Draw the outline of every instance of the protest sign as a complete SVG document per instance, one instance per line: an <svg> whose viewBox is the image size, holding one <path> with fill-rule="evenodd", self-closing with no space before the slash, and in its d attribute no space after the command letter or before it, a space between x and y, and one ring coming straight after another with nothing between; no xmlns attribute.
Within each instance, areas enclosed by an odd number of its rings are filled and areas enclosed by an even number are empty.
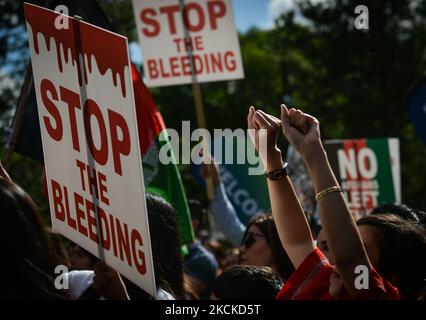
<svg viewBox="0 0 426 320"><path fill-rule="evenodd" d="M370 139L348 140L331 140L325 141L325 146L331 166L340 184L350 209L356 218L362 217L367 214L375 207L384 203L391 202L401 202L400 164L399 153L399 140L395 138L388 139Z"/></svg>
<svg viewBox="0 0 426 320"><path fill-rule="evenodd" d="M261 213L271 212L269 196L266 179L263 174L250 174L250 168L255 168L260 172L264 171L263 165L260 159L256 154L253 144L247 136L235 134L225 134L221 137L217 137L214 141L214 150L212 150L216 162L220 163L219 168L220 177L225 189L226 193L242 223L247 224L252 218ZM222 149L222 153L217 151Z"/></svg>
<svg viewBox="0 0 426 320"><path fill-rule="evenodd" d="M236 79L244 78L239 43L234 21L232 4L232 0L190 0L186 1L172 0L153 1L147 0L133 0L133 4L138 36L142 49L145 74L148 86L162 86ZM193 69L196 80L192 75Z"/></svg>
<svg viewBox="0 0 426 320"><path fill-rule="evenodd" d="M156 292L142 171L141 160L127 42L126 38L83 22L34 5L25 4L25 11L42 139L50 211L54 230L60 233L98 257L152 295Z"/></svg>

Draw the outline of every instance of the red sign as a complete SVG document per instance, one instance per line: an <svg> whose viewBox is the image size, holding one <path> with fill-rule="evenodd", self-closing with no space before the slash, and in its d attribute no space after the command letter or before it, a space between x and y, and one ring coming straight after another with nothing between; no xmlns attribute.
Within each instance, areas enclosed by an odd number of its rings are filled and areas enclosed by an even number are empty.
<svg viewBox="0 0 426 320"><path fill-rule="evenodd" d="M54 229L93 254L104 259L110 265L151 294L155 295L155 284L143 181L142 167L126 38L83 22L34 5L25 4L25 10L42 138L51 216ZM65 29L57 26L57 19L69 19Z"/></svg>

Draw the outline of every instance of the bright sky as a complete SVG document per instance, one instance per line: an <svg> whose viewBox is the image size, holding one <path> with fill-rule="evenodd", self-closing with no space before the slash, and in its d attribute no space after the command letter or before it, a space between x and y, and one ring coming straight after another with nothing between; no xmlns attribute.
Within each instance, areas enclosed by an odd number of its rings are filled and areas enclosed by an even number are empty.
<svg viewBox="0 0 426 320"><path fill-rule="evenodd" d="M255 26L262 28L267 26L268 22L268 5L273 1L269 0L233 0L234 12L234 16L236 24L238 31L243 32L247 31L250 27Z"/></svg>
<svg viewBox="0 0 426 320"><path fill-rule="evenodd" d="M244 33L252 27L255 26L262 29L272 28L274 19L284 12L287 11L293 7L294 0L233 0L234 14L235 23L238 31ZM130 55L133 62L140 64L142 59L139 44L135 42L130 44ZM313 0L318 2L323 0Z"/></svg>
<svg viewBox="0 0 426 320"><path fill-rule="evenodd" d="M246 32L250 27L255 26L263 29L266 28L271 28L273 25L274 19L284 12L288 11L294 7L295 0L233 0L234 12L235 19L237 28L239 32ZM324 0L312 0L313 3L326 1Z"/></svg>

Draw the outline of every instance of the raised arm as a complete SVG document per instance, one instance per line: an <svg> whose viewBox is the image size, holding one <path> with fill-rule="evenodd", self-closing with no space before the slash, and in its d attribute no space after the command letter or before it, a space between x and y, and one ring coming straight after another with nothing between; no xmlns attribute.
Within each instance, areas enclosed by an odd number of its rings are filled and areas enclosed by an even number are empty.
<svg viewBox="0 0 426 320"><path fill-rule="evenodd" d="M273 216L281 242L293 264L296 269L315 248L315 244L313 240L307 220L289 178L285 177L278 180L273 180L267 179L268 188ZM260 110L256 111L254 107L250 107L248 117L248 123L249 133L254 145L260 156L264 165L266 172L270 172L283 168L283 162L281 153L276 144L278 135L281 129L281 121L275 117L267 114ZM263 143L267 148L262 148Z"/></svg>
<svg viewBox="0 0 426 320"><path fill-rule="evenodd" d="M366 265L371 271L371 266L359 233L342 193L340 192L339 185L329 164L328 159L320 138L319 121L311 116L303 113L299 110L292 109L288 110L285 106L282 106L282 112L281 116L283 132L289 141L302 156L310 173L317 195L320 193L318 201L318 209L323 227L327 238L328 243L335 256L335 264L339 272L342 277L346 288L351 296L356 296L361 292L355 288L355 267L359 265Z"/></svg>
<svg viewBox="0 0 426 320"><path fill-rule="evenodd" d="M241 243L246 227L240 220L238 217L234 207L227 196L223 185L221 181L217 164L215 164L213 160L206 164L202 164L201 171L202 177L210 177L213 183L214 191L214 197L209 205L215 222L218 229L224 233L234 246L239 247Z"/></svg>

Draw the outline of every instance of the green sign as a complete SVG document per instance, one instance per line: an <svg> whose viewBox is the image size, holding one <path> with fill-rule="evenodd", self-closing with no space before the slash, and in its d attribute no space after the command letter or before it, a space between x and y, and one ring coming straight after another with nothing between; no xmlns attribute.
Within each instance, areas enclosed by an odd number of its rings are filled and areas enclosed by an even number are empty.
<svg viewBox="0 0 426 320"><path fill-rule="evenodd" d="M369 139L347 140L333 140L325 141L325 147L333 170L340 184L349 207L356 218L362 217L367 214L375 207L382 204L390 202L401 202L400 164L399 155L399 140L395 138L387 139Z"/></svg>
<svg viewBox="0 0 426 320"><path fill-rule="evenodd" d="M220 175L227 194L236 211L239 218L245 224L252 218L258 214L267 212L271 212L266 179L263 174L263 167L259 158L255 154L254 148L251 142L246 136L240 135L232 136L233 143L222 143L222 156L215 155L215 159L220 165ZM226 135L224 139L231 139L231 135ZM232 162L230 156L229 152L233 152Z"/></svg>

